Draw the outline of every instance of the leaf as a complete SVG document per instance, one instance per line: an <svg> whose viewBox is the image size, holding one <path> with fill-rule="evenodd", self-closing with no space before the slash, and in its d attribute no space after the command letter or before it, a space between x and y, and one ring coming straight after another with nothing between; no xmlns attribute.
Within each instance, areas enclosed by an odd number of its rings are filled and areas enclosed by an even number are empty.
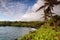
<svg viewBox="0 0 60 40"><path fill-rule="evenodd" d="M55 5L59 5L60 3L60 1L58 1L58 3L57 1Z"/></svg>
<svg viewBox="0 0 60 40"><path fill-rule="evenodd" d="M47 6L47 4L40 7L40 8L36 10L36 12L43 8Z"/></svg>

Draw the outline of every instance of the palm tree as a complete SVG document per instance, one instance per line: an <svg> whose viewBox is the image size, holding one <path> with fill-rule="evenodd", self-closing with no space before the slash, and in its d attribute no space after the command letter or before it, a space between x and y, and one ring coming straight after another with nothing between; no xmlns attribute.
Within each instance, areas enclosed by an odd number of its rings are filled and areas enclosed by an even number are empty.
<svg viewBox="0 0 60 40"><path fill-rule="evenodd" d="M55 14L52 12L54 5L56 5L60 4L60 1L56 0L43 0L45 1L44 5L40 7L40 8L36 10L36 12L43 8L44 8L44 19L46 23L48 19L48 17L52 18L52 14Z"/></svg>

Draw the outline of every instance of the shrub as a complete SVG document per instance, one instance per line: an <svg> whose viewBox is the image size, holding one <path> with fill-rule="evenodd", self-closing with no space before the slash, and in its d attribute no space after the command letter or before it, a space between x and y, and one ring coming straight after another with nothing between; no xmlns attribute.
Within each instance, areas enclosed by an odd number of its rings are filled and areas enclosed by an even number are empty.
<svg viewBox="0 0 60 40"><path fill-rule="evenodd" d="M39 29L29 33L30 34L26 34L25 36L18 38L18 40L59 40L59 37L56 35L60 35L60 32L56 32L55 30L52 30L52 28L46 28L43 27L39 28Z"/></svg>

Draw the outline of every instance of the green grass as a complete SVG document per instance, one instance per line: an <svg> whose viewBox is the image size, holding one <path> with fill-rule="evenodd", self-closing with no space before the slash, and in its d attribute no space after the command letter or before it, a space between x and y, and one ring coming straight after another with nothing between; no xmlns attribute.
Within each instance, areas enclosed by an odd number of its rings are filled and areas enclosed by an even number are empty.
<svg viewBox="0 0 60 40"><path fill-rule="evenodd" d="M50 27L48 28L46 28L42 26L42 27L34 31L29 33L30 34L26 34L26 35L19 38L17 39L20 40L60 40L59 37L60 39L60 32L57 32Z"/></svg>

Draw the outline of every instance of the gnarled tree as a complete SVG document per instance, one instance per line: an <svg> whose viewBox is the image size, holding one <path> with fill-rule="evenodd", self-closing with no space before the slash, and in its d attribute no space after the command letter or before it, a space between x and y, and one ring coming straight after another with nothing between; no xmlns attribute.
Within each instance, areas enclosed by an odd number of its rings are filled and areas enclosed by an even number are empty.
<svg viewBox="0 0 60 40"><path fill-rule="evenodd" d="M48 19L48 17L52 17L52 14L55 14L52 12L54 5L56 5L60 4L60 1L56 0L44 0L45 2L43 6L42 5L39 9L35 10L38 11L43 8L44 8L44 19L46 23Z"/></svg>
<svg viewBox="0 0 60 40"><path fill-rule="evenodd" d="M43 8L44 10L44 21L47 22L48 20L48 18L52 18L53 15L51 14L55 14L51 11L55 9L52 8L56 5L59 5L60 3L60 1L56 0L43 0L45 1L44 5L40 7L40 8L36 10L36 12ZM56 26L55 25L55 27L56 27Z"/></svg>

